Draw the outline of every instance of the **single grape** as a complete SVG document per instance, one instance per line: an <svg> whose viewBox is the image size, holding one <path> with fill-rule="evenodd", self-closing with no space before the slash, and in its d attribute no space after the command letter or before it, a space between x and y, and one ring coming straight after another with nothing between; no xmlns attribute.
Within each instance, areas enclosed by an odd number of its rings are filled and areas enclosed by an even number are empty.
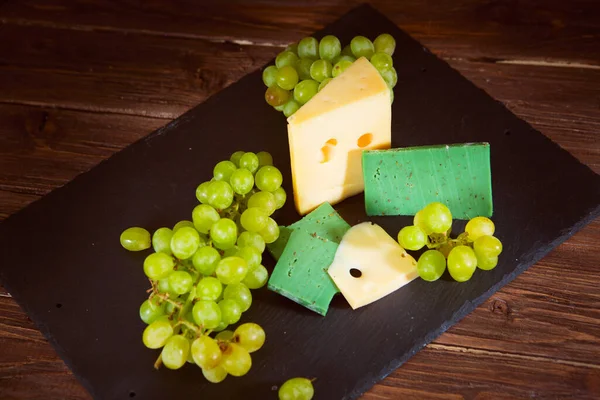
<svg viewBox="0 0 600 400"><path fill-rule="evenodd" d="M123 247L127 250L132 251L139 251L148 249L151 245L151 238L150 234L146 229L138 227L132 227L123 231L120 236L120 242Z"/></svg>
<svg viewBox="0 0 600 400"><path fill-rule="evenodd" d="M250 353L254 352L260 349L263 345L265 341L266 337L264 330L258 324L254 323L244 323L237 328L234 333L234 339L238 344L244 348Z"/></svg>
<svg viewBox="0 0 600 400"><path fill-rule="evenodd" d="M268 104L274 107L281 106L285 104L289 100L291 96L291 92L281 88L277 85L273 85L266 90L265 95L265 99Z"/></svg>
<svg viewBox="0 0 600 400"><path fill-rule="evenodd" d="M231 205L233 201L234 193L232 188L228 182L222 181L212 181L208 189L208 204L218 210L222 210L227 208ZM245 155L241 157L243 158Z"/></svg>
<svg viewBox="0 0 600 400"><path fill-rule="evenodd" d="M306 378L298 377L287 380L280 388L278 392L279 400L311 400L314 395L314 389L311 381Z"/></svg>
<svg viewBox="0 0 600 400"><path fill-rule="evenodd" d="M173 232L174 233L180 229L184 227L194 227L194 225L191 221L185 220L181 220L175 224L172 230Z"/></svg>
<svg viewBox="0 0 600 400"><path fill-rule="evenodd" d="M152 237L152 245L155 252L160 253L164 253L170 255L172 254L170 244L173 233L171 229L164 227L157 229L154 233Z"/></svg>
<svg viewBox="0 0 600 400"><path fill-rule="evenodd" d="M400 245L405 249L414 251L419 250L427 243L427 236L418 226L410 225L412 226L407 226L401 229L398 234L398 241Z"/></svg>
<svg viewBox="0 0 600 400"><path fill-rule="evenodd" d="M260 265L262 260L262 256L257 249L251 246L246 246L248 247L243 247L239 248L235 255L244 259L246 262L249 269Z"/></svg>
<svg viewBox="0 0 600 400"><path fill-rule="evenodd" d="M332 70L332 75L334 78L343 73L346 69L352 65L352 62L345 60L341 60L335 64Z"/></svg>
<svg viewBox="0 0 600 400"><path fill-rule="evenodd" d="M265 191L261 191L252 195L249 199L247 204L248 208L255 207L262 209L269 217L276 209L276 202L274 194L270 192Z"/></svg>
<svg viewBox="0 0 600 400"><path fill-rule="evenodd" d="M160 280L159 279L157 284L159 293L169 294L171 297L175 297L178 295L173 291L172 291L169 285L169 281L168 276L167 277Z"/></svg>
<svg viewBox="0 0 600 400"><path fill-rule="evenodd" d="M341 55L339 56L349 56L354 57L353 53L352 52L351 45L349 44L345 46L344 46L343 50L342 48Z"/></svg>
<svg viewBox="0 0 600 400"><path fill-rule="evenodd" d="M273 165L273 159L272 155L268 152L264 151L262 151L256 154L259 160L259 167L261 167L267 165Z"/></svg>
<svg viewBox="0 0 600 400"><path fill-rule="evenodd" d="M470 242L476 241L479 237L483 236L488 235L492 236L495 231L495 226L493 222L488 218L479 216L481 217L476 217L468 221L466 225L465 230L468 234L467 240Z"/></svg>
<svg viewBox="0 0 600 400"><path fill-rule="evenodd" d="M147 347L151 349L157 349L163 347L169 338L173 335L174 331L169 319L165 316L157 319L145 328L143 332L142 338L143 344Z"/></svg>
<svg viewBox="0 0 600 400"><path fill-rule="evenodd" d="M234 334L234 332L230 330L224 330L220 332L215 336L215 340L220 341L228 342L233 340Z"/></svg>
<svg viewBox="0 0 600 400"><path fill-rule="evenodd" d="M213 274L221 258L218 251L212 247L206 246L198 249L194 255L192 259L193 264L196 270L203 275L208 276Z"/></svg>
<svg viewBox="0 0 600 400"><path fill-rule="evenodd" d="M197 188L196 191L196 197L199 202L205 205L208 201L208 186L209 188L211 181L201 183Z"/></svg>
<svg viewBox="0 0 600 400"><path fill-rule="evenodd" d="M302 58L308 58L317 59L319 56L319 44L318 40L313 37L304 37L298 44L298 56Z"/></svg>
<svg viewBox="0 0 600 400"><path fill-rule="evenodd" d="M319 92L330 82L332 78L328 78L324 80L319 84L318 90Z"/></svg>
<svg viewBox="0 0 600 400"><path fill-rule="evenodd" d="M237 151L233 153L230 158L230 161L233 162L236 167L239 167L239 161L245 152L243 151Z"/></svg>
<svg viewBox="0 0 600 400"><path fill-rule="evenodd" d="M298 73L299 79L300 80L302 80L311 79L310 72L310 68L315 59L310 58L300 58L296 64L295 63L295 67Z"/></svg>
<svg viewBox="0 0 600 400"><path fill-rule="evenodd" d="M229 343L223 354L223 361L221 365L230 375L239 377L245 375L250 369L252 364L251 357L246 349L241 346L234 343Z"/></svg>
<svg viewBox="0 0 600 400"><path fill-rule="evenodd" d="M213 332L220 332L226 329L229 325L230 324L228 324L222 320L221 320L220 324L215 328L214 327ZM220 300L219 301L220 303Z"/></svg>
<svg viewBox="0 0 600 400"><path fill-rule="evenodd" d="M352 39L350 44L353 55L355 58L365 57L370 60L375 51L373 43L367 38L363 36L357 36Z"/></svg>
<svg viewBox="0 0 600 400"><path fill-rule="evenodd" d="M452 222L452 214L446 205L438 202L432 202L420 211L422 219L419 221L420 225L418 225L424 232L428 232L444 234L451 228Z"/></svg>
<svg viewBox="0 0 600 400"><path fill-rule="evenodd" d="M243 258L235 256L223 258L218 264L216 270L216 276L223 284L228 285L241 282L247 274L248 268L246 261Z"/></svg>
<svg viewBox="0 0 600 400"><path fill-rule="evenodd" d="M308 80L303 80L297 84L294 90L293 94L294 98L298 103L302 105L308 102L318 91L319 83L311 79L306 79Z"/></svg>
<svg viewBox="0 0 600 400"><path fill-rule="evenodd" d="M221 366L217 366L217 367L210 369L202 369L203 376L210 382L213 383L219 383L223 381L227 376L228 374L226 370Z"/></svg>
<svg viewBox="0 0 600 400"><path fill-rule="evenodd" d="M392 56L395 50L396 44L396 40L389 34L385 33L379 35L374 41L374 48L376 52L381 52Z"/></svg>
<svg viewBox="0 0 600 400"><path fill-rule="evenodd" d="M258 232L266 227L268 215L261 209L255 207L251 207L244 211L241 216L241 224L243 228L251 232Z"/></svg>
<svg viewBox="0 0 600 400"><path fill-rule="evenodd" d="M413 222L414 225L419 227L424 232L428 235L429 235L434 232L432 232L429 226L426 222L424 218L424 214L423 210L421 210L416 213L414 217Z"/></svg>
<svg viewBox="0 0 600 400"><path fill-rule="evenodd" d="M332 61L333 59L341 54L341 44L338 38L332 35L328 35L323 37L319 43L319 54L320 58L328 61Z"/></svg>
<svg viewBox="0 0 600 400"><path fill-rule="evenodd" d="M280 112L284 112L283 111L285 104L282 104L278 106L274 106L273 108L278 111ZM288 101L289 103L289 100Z"/></svg>
<svg viewBox="0 0 600 400"><path fill-rule="evenodd" d="M476 254L482 257L497 257L502 251L503 247L501 241L495 237L490 235L484 235L476 239L473 244L473 248Z"/></svg>
<svg viewBox="0 0 600 400"><path fill-rule="evenodd" d="M153 253L145 258L143 266L144 272L149 279L155 280L159 280L165 278L172 272L175 265L175 261L171 256L164 253Z"/></svg>
<svg viewBox="0 0 600 400"><path fill-rule="evenodd" d="M276 67L279 69L285 66L294 66L298 59L298 57L294 52L288 51L284 51L280 53L279 53L276 58Z"/></svg>
<svg viewBox="0 0 600 400"><path fill-rule="evenodd" d="M218 181L223 181L228 182L230 178L233 173L237 168L233 162L229 161L222 161L217 163L213 170L214 179Z"/></svg>
<svg viewBox="0 0 600 400"><path fill-rule="evenodd" d="M174 233L171 239L171 248L173 255L182 260L192 257L200 246L200 237L198 232L195 228L186 226L186 227L181 228Z"/></svg>
<svg viewBox="0 0 600 400"><path fill-rule="evenodd" d="M237 323L241 317L242 311L242 307L236 301L229 299L223 299L218 303L220 308L223 323L229 325Z"/></svg>
<svg viewBox="0 0 600 400"><path fill-rule="evenodd" d="M286 117L290 117L292 115L300 108L300 104L294 100L292 99L286 103L283 108L283 112Z"/></svg>
<svg viewBox="0 0 600 400"><path fill-rule="evenodd" d="M169 285L172 291L179 295L185 294L185 293L189 292L193 284L193 280L191 276L188 272L179 270L180 271L175 271L170 274L168 278Z"/></svg>
<svg viewBox="0 0 600 400"><path fill-rule="evenodd" d="M447 263L448 270L453 279L459 282L463 282L469 280L472 276L477 266L477 259L472 249L467 246L461 245L453 248L449 253Z"/></svg>
<svg viewBox="0 0 600 400"><path fill-rule="evenodd" d="M196 324L206 329L212 329L218 326L220 321L222 317L221 313L221 309L215 301L200 300L195 303L192 309L193 318Z"/></svg>
<svg viewBox="0 0 600 400"><path fill-rule="evenodd" d="M221 295L223 290L221 282L216 278L208 276L201 279L198 283L196 289L196 298L203 300L216 301Z"/></svg>
<svg viewBox="0 0 600 400"><path fill-rule="evenodd" d="M497 265L498 261L498 256L493 256L491 257L478 255L476 252L477 263L477 267L483 270L490 270L494 269Z"/></svg>
<svg viewBox="0 0 600 400"><path fill-rule="evenodd" d="M165 314L165 309L164 305L160 303L158 298L156 297L149 299L145 300L141 305L139 310L140 318L145 324L150 324Z"/></svg>
<svg viewBox="0 0 600 400"><path fill-rule="evenodd" d="M379 71L387 85L392 89L396 86L398 77L395 68L391 67L393 68L390 68Z"/></svg>
<svg viewBox="0 0 600 400"><path fill-rule="evenodd" d="M279 227L273 219L269 217L266 226L258 233L262 236L266 243L272 243L276 241L279 237Z"/></svg>
<svg viewBox="0 0 600 400"><path fill-rule="evenodd" d="M251 172L244 168L240 168L235 171L231 176L230 180L230 184L234 192L241 195L244 195L250 192L254 185L254 176Z"/></svg>
<svg viewBox="0 0 600 400"><path fill-rule="evenodd" d="M297 43L293 43L286 46L285 51L290 51L295 54L297 55L298 53L298 45Z"/></svg>
<svg viewBox="0 0 600 400"><path fill-rule="evenodd" d="M272 86L276 83L276 79L278 70L276 66L272 65L271 65L267 67L266 67L262 74L263 83L268 87Z"/></svg>
<svg viewBox="0 0 600 400"><path fill-rule="evenodd" d="M191 348L191 351L194 362L200 367L204 369L211 369L217 367L220 363L222 359L222 353L217 342L212 338L206 335L202 335L193 341Z"/></svg>
<svg viewBox="0 0 600 400"><path fill-rule="evenodd" d="M223 293L223 299L230 299L235 301L241 306L242 312L247 311L250 307L252 303L252 296L250 290L247 286L242 283L235 284L227 285Z"/></svg>
<svg viewBox="0 0 600 400"><path fill-rule="evenodd" d="M283 178L281 172L276 167L272 166L265 166L260 168L256 174L255 179L255 183L257 187L261 190L265 191L272 192L276 190L281 186Z"/></svg>
<svg viewBox="0 0 600 400"><path fill-rule="evenodd" d="M296 70L293 65L285 65L278 70L277 77L277 83L280 88L287 90L292 90L298 82L299 78L298 72Z"/></svg>
<svg viewBox="0 0 600 400"><path fill-rule="evenodd" d="M222 218L213 225L210 232L210 236L216 248L223 250L227 249L235 245L237 238L238 231L237 226L234 221L228 218Z"/></svg>
<svg viewBox="0 0 600 400"><path fill-rule="evenodd" d="M182 335L174 335L169 338L164 347L161 353L162 362L168 369L179 369L184 365L188 357L190 349L189 340Z"/></svg>
<svg viewBox="0 0 600 400"><path fill-rule="evenodd" d="M371 64L380 72L386 69L392 68L393 66L393 60L391 56L386 53L380 52L376 52L371 58Z"/></svg>
<svg viewBox="0 0 600 400"><path fill-rule="evenodd" d="M258 250L261 255L264 251L266 246L263 238L257 232L243 231L239 236L236 244L240 247L252 247Z"/></svg>
<svg viewBox="0 0 600 400"><path fill-rule="evenodd" d="M242 168L246 169L252 173L255 173L259 166L259 160L256 154L252 152L247 152L241 157L240 162L240 168Z"/></svg>
<svg viewBox="0 0 600 400"><path fill-rule="evenodd" d="M332 63L326 60L320 59L313 62L310 69L310 74L312 79L318 82L321 82L326 79L332 76Z"/></svg>
<svg viewBox="0 0 600 400"><path fill-rule="evenodd" d="M356 59L356 58L350 55L343 55L339 57L338 57L333 64L335 65L337 63L341 61L347 61L351 63L352 63L357 60Z"/></svg>
<svg viewBox="0 0 600 400"><path fill-rule="evenodd" d="M229 257L237 255L239 248L238 246L233 246L233 247L226 249L223 253L223 257Z"/></svg>
<svg viewBox="0 0 600 400"><path fill-rule="evenodd" d="M286 193L283 187L279 187L279 188L272 192L270 192L274 195L275 201L275 205L276 209L278 209L282 208L286 201L287 197Z"/></svg>
<svg viewBox="0 0 600 400"><path fill-rule="evenodd" d="M419 258L417 265L417 269L420 277L424 280L429 281L434 281L439 279L443 274L446 268L446 259L440 251L436 250L428 250L422 254Z"/></svg>
<svg viewBox="0 0 600 400"><path fill-rule="evenodd" d="M393 103L394 99L394 93L393 89L390 89L390 103Z"/></svg>
<svg viewBox="0 0 600 400"><path fill-rule="evenodd" d="M249 269L245 277L242 281L249 289L258 289L262 287L267 283L269 275L267 269L263 265L259 265Z"/></svg>

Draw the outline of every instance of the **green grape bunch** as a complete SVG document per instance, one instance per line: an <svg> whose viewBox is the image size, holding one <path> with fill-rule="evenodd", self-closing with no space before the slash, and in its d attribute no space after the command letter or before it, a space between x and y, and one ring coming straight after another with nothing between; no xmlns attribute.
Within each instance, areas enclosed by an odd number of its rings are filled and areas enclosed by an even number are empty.
<svg viewBox="0 0 600 400"><path fill-rule="evenodd" d="M329 81L342 73L357 59L361 57L366 57L378 71L391 90L391 101L393 101L393 89L397 84L398 76L393 64L393 56L396 46L396 41L390 34L384 33L372 40L363 36L356 36L344 48L338 38L332 35L325 36L319 40L313 37L305 37L298 42L289 46L276 56L275 65L267 66L263 71L262 76L263 82L267 88L265 94L265 101L277 110L282 112L286 117L290 117L303 105L312 99Z"/></svg>
<svg viewBox="0 0 600 400"><path fill-rule="evenodd" d="M264 287L270 274L262 264L262 256L267 243L272 243L279 238L279 227L273 218L276 211L284 206L288 196L282 186L283 178L279 169L274 166L271 154L238 151L214 166L211 179L198 185L195 194L199 204L191 211L191 220L178 221L172 228L162 226L151 235L146 229L138 227L127 228L120 236L121 246L130 251L154 250L143 260L143 270L150 282L149 297L139 307L139 318L147 325L142 334L142 343L150 349L161 349L154 368L179 369L187 363L196 364L210 383L222 382L227 376L244 376L252 366L251 354L262 347L266 338L263 328L255 323L245 323L232 330L227 328L239 322L242 316L252 305L252 291ZM290 51L278 60L278 69L284 71L294 60L295 54Z"/></svg>

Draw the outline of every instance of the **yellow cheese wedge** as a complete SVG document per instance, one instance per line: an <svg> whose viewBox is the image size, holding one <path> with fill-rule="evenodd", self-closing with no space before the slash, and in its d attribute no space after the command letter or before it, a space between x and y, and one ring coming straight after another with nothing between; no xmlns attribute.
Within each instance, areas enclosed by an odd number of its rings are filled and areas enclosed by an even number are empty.
<svg viewBox="0 0 600 400"><path fill-rule="evenodd" d="M379 226L370 222L364 222L353 227L345 234L336 252L334 260L328 270L330 276L350 305L354 309L367 305L395 291L415 279L418 275L415 259L411 256L383 229Z"/></svg>
<svg viewBox="0 0 600 400"><path fill-rule="evenodd" d="M311 211L324 202L335 204L364 190L361 159L362 150L371 149L385 149L391 147L391 113L390 90L379 73L366 58L362 57L356 61L340 75L330 81L325 87L288 119L288 131L295 202L298 212L303 215Z"/></svg>

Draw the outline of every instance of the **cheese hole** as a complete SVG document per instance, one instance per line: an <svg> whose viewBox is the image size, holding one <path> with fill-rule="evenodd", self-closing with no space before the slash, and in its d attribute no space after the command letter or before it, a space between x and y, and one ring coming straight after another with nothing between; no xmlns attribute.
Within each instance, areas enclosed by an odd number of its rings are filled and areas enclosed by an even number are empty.
<svg viewBox="0 0 600 400"><path fill-rule="evenodd" d="M367 134L364 134L358 138L357 143L358 147L363 148L367 146L372 143L373 138L373 134L369 133L365 133Z"/></svg>
<svg viewBox="0 0 600 400"><path fill-rule="evenodd" d="M353 268L349 270L351 276L355 278L360 278L362 276L362 272L359 270L355 268Z"/></svg>
<svg viewBox="0 0 600 400"><path fill-rule="evenodd" d="M330 138L321 149L321 163L325 163L330 161L333 157L334 148L337 144L337 140L334 138Z"/></svg>

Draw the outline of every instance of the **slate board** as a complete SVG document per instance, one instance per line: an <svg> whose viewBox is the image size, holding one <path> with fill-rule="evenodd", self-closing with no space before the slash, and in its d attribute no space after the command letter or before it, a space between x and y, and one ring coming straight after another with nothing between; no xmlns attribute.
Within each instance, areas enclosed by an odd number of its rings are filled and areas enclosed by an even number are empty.
<svg viewBox="0 0 600 400"><path fill-rule="evenodd" d="M144 325L137 316L148 285L141 268L145 254L125 252L118 244L119 233L128 226L143 226L153 230L191 217L196 185L209 178L214 164L236 150L269 150L284 173L285 189L291 190L285 118L265 104L260 70L251 74L194 109L4 221L0 226L0 279L93 396L98 399L162 399L189 396L205 399L276 399L275 387L292 376L315 376L316 399L351 399L359 396L503 286L600 213L600 177L460 75L369 6L360 6L319 34L334 33L345 43L358 33L372 38L387 31L398 40L394 61L399 77L393 108L393 147L487 141L491 143L495 223L505 248L495 271L478 271L468 284L444 279L432 284L420 280L369 306L353 312L341 297L334 299L328 315L324 318L266 289L255 292L254 304L241 320L259 322L267 331L267 344L253 356L254 365L249 375L217 385L207 384L198 368L189 365L179 371L152 370L158 352L145 349L140 341ZM353 197L336 207L351 225L366 220L362 196ZM411 219L406 217L372 218L393 234ZM277 217L279 223L291 223L298 218L290 201Z"/></svg>

